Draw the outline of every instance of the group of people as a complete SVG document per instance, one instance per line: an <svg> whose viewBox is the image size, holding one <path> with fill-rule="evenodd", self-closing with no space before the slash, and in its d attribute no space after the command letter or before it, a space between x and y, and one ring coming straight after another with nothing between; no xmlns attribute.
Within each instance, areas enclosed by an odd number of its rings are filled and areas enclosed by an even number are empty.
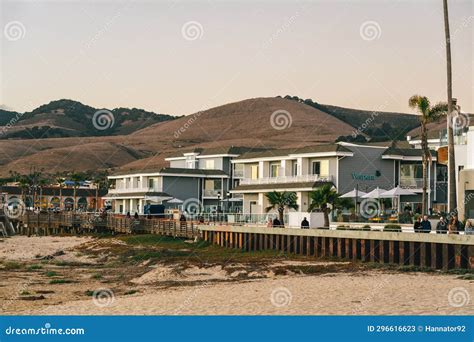
<svg viewBox="0 0 474 342"><path fill-rule="evenodd" d="M459 221L457 215L452 215L449 221L443 216L441 216L436 226L435 232L441 234L459 234L460 231L464 231L466 234L470 235L474 234L474 226L470 220L467 220L466 227ZM419 216L415 221L414 226L414 231L421 233L429 233L432 231L432 227L427 215Z"/></svg>
<svg viewBox="0 0 474 342"><path fill-rule="evenodd" d="M273 228L271 227L278 228L284 228L284 224L276 217L272 220L271 218L268 219L267 226L269 228ZM301 223L301 229L309 229L310 227L309 221L308 221L306 217L304 217Z"/></svg>

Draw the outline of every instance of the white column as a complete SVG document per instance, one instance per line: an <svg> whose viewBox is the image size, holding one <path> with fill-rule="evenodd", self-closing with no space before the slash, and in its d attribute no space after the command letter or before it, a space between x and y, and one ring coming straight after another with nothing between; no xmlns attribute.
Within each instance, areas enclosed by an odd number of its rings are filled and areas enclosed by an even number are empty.
<svg viewBox="0 0 474 342"><path fill-rule="evenodd" d="M258 178L262 178L265 177L264 174L264 163L263 161L259 161L258 166Z"/></svg>

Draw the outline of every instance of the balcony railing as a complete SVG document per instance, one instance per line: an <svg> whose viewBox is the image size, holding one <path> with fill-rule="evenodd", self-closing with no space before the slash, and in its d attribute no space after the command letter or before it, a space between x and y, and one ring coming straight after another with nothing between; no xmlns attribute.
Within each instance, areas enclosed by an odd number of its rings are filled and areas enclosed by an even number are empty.
<svg viewBox="0 0 474 342"><path fill-rule="evenodd" d="M400 178L400 187L408 189L421 189L423 186L423 179L421 178ZM429 183L427 185L429 188Z"/></svg>
<svg viewBox="0 0 474 342"><path fill-rule="evenodd" d="M119 188L111 189L110 188L109 193L121 194L132 193L138 193L155 192L159 192L163 191L160 188L156 187L133 187L125 188L121 187Z"/></svg>
<svg viewBox="0 0 474 342"><path fill-rule="evenodd" d="M204 189L203 193L203 197L216 197L216 198L218 197L218 193L221 191L217 190Z"/></svg>
<svg viewBox="0 0 474 342"><path fill-rule="evenodd" d="M242 170L234 170L233 176L235 177L233 178L244 178L244 171Z"/></svg>
<svg viewBox="0 0 474 342"><path fill-rule="evenodd" d="M294 176L272 177L267 177L255 179L246 178L241 180L240 184L243 185L267 184L290 183L308 182L323 181L332 181L332 176L310 175L302 175L298 176Z"/></svg>

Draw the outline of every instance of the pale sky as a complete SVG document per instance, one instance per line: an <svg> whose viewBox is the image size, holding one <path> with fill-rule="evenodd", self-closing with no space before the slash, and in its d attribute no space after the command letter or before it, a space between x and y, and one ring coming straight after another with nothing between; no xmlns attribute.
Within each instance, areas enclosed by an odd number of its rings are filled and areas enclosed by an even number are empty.
<svg viewBox="0 0 474 342"><path fill-rule="evenodd" d="M322 103L362 109L409 112L407 101L412 94L427 95L433 102L446 101L446 73L442 0L416 1L195 1L1 1L0 18L1 36L0 105L19 111L27 111L55 99L70 98L98 108L133 107L176 115L190 114L202 109L250 98L292 94ZM473 82L474 16L472 0L449 0L453 63L453 83L454 95L464 111L473 113Z"/></svg>

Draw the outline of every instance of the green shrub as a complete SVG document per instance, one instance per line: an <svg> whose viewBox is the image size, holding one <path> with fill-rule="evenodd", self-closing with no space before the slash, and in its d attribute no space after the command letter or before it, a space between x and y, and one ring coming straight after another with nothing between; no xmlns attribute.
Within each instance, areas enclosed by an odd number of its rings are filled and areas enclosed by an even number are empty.
<svg viewBox="0 0 474 342"><path fill-rule="evenodd" d="M401 232L401 226L396 224L387 224L386 226L385 224L383 231L390 232Z"/></svg>

